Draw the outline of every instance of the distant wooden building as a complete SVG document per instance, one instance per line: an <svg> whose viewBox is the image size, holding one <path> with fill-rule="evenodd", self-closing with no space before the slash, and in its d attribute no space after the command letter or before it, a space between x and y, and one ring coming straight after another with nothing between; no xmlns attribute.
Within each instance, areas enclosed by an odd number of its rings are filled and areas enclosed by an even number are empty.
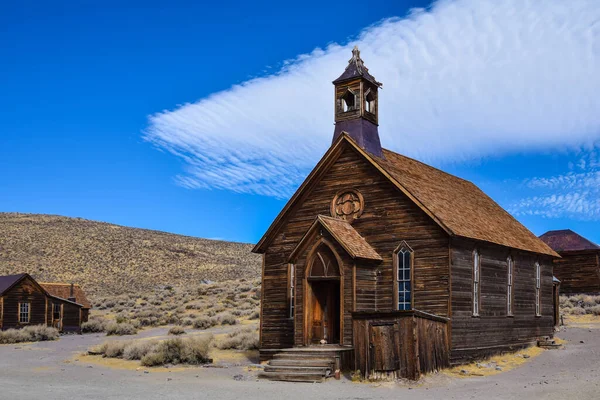
<svg viewBox="0 0 600 400"><path fill-rule="evenodd" d="M80 332L83 315L87 319L89 308L78 303L72 298L62 298L46 290L46 288L38 283L29 274L17 274L19 275L0 276L0 330L13 329L18 329L26 326L43 325L56 327L60 332ZM83 294L84 301L89 305Z"/></svg>
<svg viewBox="0 0 600 400"><path fill-rule="evenodd" d="M91 305L84 292L79 285L64 283L51 283L43 282L39 284L53 297L52 306L52 313L51 324L63 331L80 331L81 327L81 323L88 321Z"/></svg>
<svg viewBox="0 0 600 400"><path fill-rule="evenodd" d="M589 294L600 294L600 246L594 243L569 229L564 230L559 230L549 231L540 236L540 239L559 254L562 258L554 260L554 274L560 281L560 292L567 295L584 293Z"/></svg>
<svg viewBox="0 0 600 400"><path fill-rule="evenodd" d="M554 319L552 263L557 254L472 183L381 147L378 132L378 91L382 85L368 72L356 47L346 69L335 82L335 131L332 145L277 217L252 251L263 254L260 348L261 359L271 360L263 375L273 379L310 380L328 370L324 357L330 357L329 369L336 368L358 370L369 376L388 375L417 378L423 373L470 360L532 344L541 336L553 336ZM305 369L311 358L324 369Z"/></svg>

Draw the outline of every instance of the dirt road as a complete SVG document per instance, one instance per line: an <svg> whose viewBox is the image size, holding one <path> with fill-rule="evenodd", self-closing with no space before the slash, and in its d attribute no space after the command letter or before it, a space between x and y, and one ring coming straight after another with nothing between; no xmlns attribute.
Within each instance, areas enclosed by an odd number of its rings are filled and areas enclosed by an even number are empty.
<svg viewBox="0 0 600 400"><path fill-rule="evenodd" d="M560 332L559 336L567 341L564 349L547 351L517 369L486 377L456 378L441 374L428 377L422 382L410 386L400 383L366 384L353 383L345 379L318 384L268 382L255 380L256 372L248 372L245 365L231 365L226 368L193 368L164 372L111 368L82 360L73 361L91 345L107 339L99 335L67 336L55 342L47 342L29 345L0 345L0 399L14 400L29 399L139 399L143 400L166 399L311 399L395 399L399 398L422 399L558 399L572 398L579 400L600 398L600 330L577 327ZM163 330L144 331L143 336L164 334Z"/></svg>

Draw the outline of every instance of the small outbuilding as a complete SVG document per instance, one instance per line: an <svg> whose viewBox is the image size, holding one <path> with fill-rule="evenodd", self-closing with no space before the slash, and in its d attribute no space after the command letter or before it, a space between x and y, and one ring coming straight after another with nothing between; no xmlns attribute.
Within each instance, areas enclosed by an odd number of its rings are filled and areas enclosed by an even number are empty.
<svg viewBox="0 0 600 400"><path fill-rule="evenodd" d="M74 321L76 316L77 319L81 318L81 323L89 321L89 313L92 306L90 302L87 298L84 291L79 285L71 283L57 283L41 282L40 285L51 295L57 298L66 300L69 302L81 305L81 316L79 316L72 305L68 306L66 311L70 314L66 317L70 320Z"/></svg>
<svg viewBox="0 0 600 400"><path fill-rule="evenodd" d="M568 295L584 293L589 294L600 294L600 246L583 237L570 229L560 230L548 231L539 237L544 242L562 257L554 260L554 275L560 282L560 293Z"/></svg>

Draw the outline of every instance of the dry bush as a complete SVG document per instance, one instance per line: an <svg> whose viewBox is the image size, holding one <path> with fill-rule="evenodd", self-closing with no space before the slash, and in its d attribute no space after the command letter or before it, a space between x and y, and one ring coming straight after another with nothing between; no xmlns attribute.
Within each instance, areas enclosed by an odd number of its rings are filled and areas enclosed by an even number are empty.
<svg viewBox="0 0 600 400"><path fill-rule="evenodd" d="M216 316L218 322L222 325L236 325L238 321L237 321L236 317L229 312L224 312Z"/></svg>
<svg viewBox="0 0 600 400"><path fill-rule="evenodd" d="M128 343L125 347L122 354L122 358L128 360L140 360L154 349L158 343L157 341L150 341L136 340Z"/></svg>
<svg viewBox="0 0 600 400"><path fill-rule="evenodd" d="M48 327L43 325L36 325L34 326L30 326L20 329L9 329L5 331L0 331L0 344L8 344L26 342L31 342L55 340L60 336L58 330L52 327Z"/></svg>
<svg viewBox="0 0 600 400"><path fill-rule="evenodd" d="M120 336L125 335L133 335L137 334L137 330L133 324L127 323L121 323L111 322L106 327L106 336L116 335Z"/></svg>
<svg viewBox="0 0 600 400"><path fill-rule="evenodd" d="M193 365L204 364L212 362L209 356L210 345L213 339L211 335L210 337L191 337L183 339L179 338L168 339L161 342L149 353L144 356L141 360L141 364L147 367L168 364L189 364Z"/></svg>
<svg viewBox="0 0 600 400"><path fill-rule="evenodd" d="M207 329L217 325L219 322L216 318L212 318L204 316L200 316L202 317L199 317L195 320L193 325L195 329Z"/></svg>
<svg viewBox="0 0 600 400"><path fill-rule="evenodd" d="M596 305L594 306L589 308L588 311L592 314L598 316L600 315L600 305Z"/></svg>
<svg viewBox="0 0 600 400"><path fill-rule="evenodd" d="M580 315L589 314L600 315L600 296L594 296L579 294L580 295L568 296L561 296L559 300L561 312L567 315Z"/></svg>
<svg viewBox="0 0 600 400"><path fill-rule="evenodd" d="M181 326L175 326L171 328L170 329L168 332L169 335L181 335L186 333L183 327Z"/></svg>
<svg viewBox="0 0 600 400"><path fill-rule="evenodd" d="M248 317L249 320L255 320L260 318L260 313L257 309L257 311L253 311Z"/></svg>
<svg viewBox="0 0 600 400"><path fill-rule="evenodd" d="M96 316L92 316L87 322L82 323L81 328L83 333L92 333L105 332L108 321L103 317Z"/></svg>
<svg viewBox="0 0 600 400"><path fill-rule="evenodd" d="M259 348L259 340L258 331L253 328L243 328L235 331L227 335L227 337L220 341L216 346L220 349L226 349L249 350L255 350Z"/></svg>

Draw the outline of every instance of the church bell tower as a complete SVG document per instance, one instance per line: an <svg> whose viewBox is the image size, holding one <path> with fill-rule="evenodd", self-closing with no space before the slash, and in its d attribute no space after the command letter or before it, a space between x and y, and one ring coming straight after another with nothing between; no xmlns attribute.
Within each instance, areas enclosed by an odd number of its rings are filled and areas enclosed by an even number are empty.
<svg viewBox="0 0 600 400"><path fill-rule="evenodd" d="M359 48L355 46L352 52L352 56L343 74L333 82L335 89L335 126L333 142L344 132L354 139L361 148L373 155L379 157L383 156L378 130L378 90L382 85L369 72L360 56Z"/></svg>

